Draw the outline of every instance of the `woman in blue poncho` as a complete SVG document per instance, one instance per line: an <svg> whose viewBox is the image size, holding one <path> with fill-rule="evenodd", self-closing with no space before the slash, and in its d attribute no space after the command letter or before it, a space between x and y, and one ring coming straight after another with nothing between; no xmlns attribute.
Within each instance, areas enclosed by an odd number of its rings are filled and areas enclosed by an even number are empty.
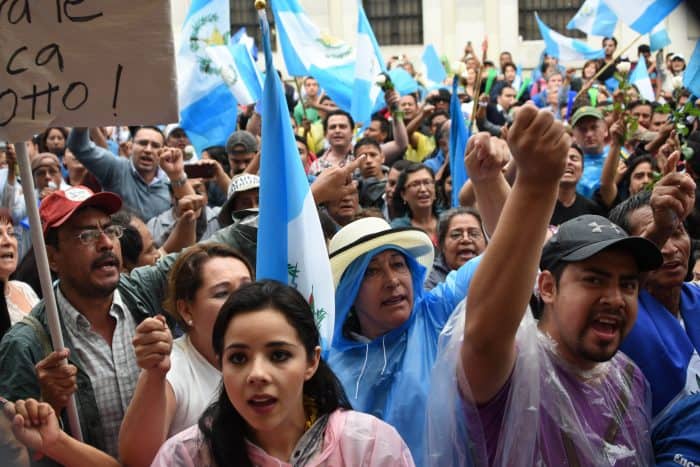
<svg viewBox="0 0 700 467"><path fill-rule="evenodd" d="M336 315L334 335L328 354L328 362L343 384L353 408L376 416L393 425L400 433L411 450L417 465L423 465L423 447L425 412L431 368L436 355L438 335L456 305L465 297L472 274L480 259L475 258L447 276L446 280L430 291L424 291L422 284L432 265L434 252L431 240L423 231L411 228L392 229L385 220L378 218L364 218L347 225L332 238L329 249L336 290Z"/></svg>

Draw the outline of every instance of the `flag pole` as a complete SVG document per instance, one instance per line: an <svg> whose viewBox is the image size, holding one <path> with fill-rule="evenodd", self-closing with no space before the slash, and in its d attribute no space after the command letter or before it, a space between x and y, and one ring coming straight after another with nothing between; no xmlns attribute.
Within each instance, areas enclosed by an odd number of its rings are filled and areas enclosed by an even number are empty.
<svg viewBox="0 0 700 467"><path fill-rule="evenodd" d="M53 349L60 350L65 348L59 319L57 306L50 273L42 227L40 219L36 194L30 162L27 153L25 143L22 141L14 145L20 169L24 197L30 223L30 230L41 286ZM78 416L75 394L70 397L66 408L72 436L78 440L83 441L82 433ZM63 363L67 363L64 359Z"/></svg>
<svg viewBox="0 0 700 467"><path fill-rule="evenodd" d="M591 78L591 82L597 79L606 69L612 65L638 41L644 34L639 34L638 36L619 52L616 54L610 62L606 62L602 68ZM587 88L584 86L578 93L574 99L574 103L583 93Z"/></svg>
<svg viewBox="0 0 700 467"><path fill-rule="evenodd" d="M306 127L304 127L303 122L303 121L307 119L306 116L306 108L302 94L302 90L298 80L297 77L294 77L295 86L296 86L298 94L299 94L299 103L301 104L303 113L302 123L303 131L303 137L306 138L307 134ZM256 7L257 9L257 4L258 2L256 0ZM264 12L264 7L262 9Z"/></svg>

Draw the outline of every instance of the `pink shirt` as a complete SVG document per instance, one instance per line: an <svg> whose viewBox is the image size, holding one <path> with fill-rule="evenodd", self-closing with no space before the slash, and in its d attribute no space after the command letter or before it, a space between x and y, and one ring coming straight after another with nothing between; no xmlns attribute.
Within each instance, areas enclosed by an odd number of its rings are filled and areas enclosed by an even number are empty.
<svg viewBox="0 0 700 467"><path fill-rule="evenodd" d="M325 430L321 450L305 465L309 467L320 466L328 466L403 467L413 467L414 463L408 448L396 430L391 426L373 416L359 412L352 411L336 410L330 417ZM151 467L201 467L214 465L207 447L196 424L171 438L162 446L153 462ZM291 467L292 465L267 454L264 450L252 443L248 443L248 454L253 464L259 467Z"/></svg>

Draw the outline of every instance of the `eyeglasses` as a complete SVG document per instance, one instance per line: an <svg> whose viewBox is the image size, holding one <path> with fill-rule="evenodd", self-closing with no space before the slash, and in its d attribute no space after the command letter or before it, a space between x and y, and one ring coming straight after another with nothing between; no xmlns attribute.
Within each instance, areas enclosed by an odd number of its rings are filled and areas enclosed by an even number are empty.
<svg viewBox="0 0 700 467"><path fill-rule="evenodd" d="M462 239L466 235L468 239L475 241L482 239L483 235L481 231L477 229L466 229L468 230L460 229L456 229L449 231L448 236L451 240L456 241Z"/></svg>
<svg viewBox="0 0 700 467"><path fill-rule="evenodd" d="M116 225L111 225L104 228L94 228L82 230L76 237L85 245L92 245L98 241L102 234L106 235L111 240L115 240L120 238L123 236L124 230L122 226Z"/></svg>
<svg viewBox="0 0 700 467"><path fill-rule="evenodd" d="M416 180L405 185L405 189L415 190L421 188L419 187L424 186L427 188L434 188L435 183L433 179L425 179L421 180Z"/></svg>

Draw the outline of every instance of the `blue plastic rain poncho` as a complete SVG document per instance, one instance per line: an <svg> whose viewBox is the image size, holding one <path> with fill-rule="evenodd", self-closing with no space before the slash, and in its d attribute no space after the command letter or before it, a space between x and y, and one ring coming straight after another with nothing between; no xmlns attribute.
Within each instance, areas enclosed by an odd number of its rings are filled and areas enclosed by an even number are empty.
<svg viewBox="0 0 700 467"><path fill-rule="evenodd" d="M473 274L480 261L480 257L471 260L457 270L450 273L445 281L430 291L425 291L422 286L426 271L407 251L397 246L385 245L370 251L354 260L345 272L336 289L336 318L333 342L328 354L328 362L342 383L354 409L372 414L394 426L408 444L417 466L423 465L424 425L431 369L437 353L437 342L439 334L454 308L465 296ZM379 253L388 249L401 250L411 271L414 301L413 311L407 321L392 331L369 342L361 342L344 335L343 326L355 301L367 267L371 259Z"/></svg>

